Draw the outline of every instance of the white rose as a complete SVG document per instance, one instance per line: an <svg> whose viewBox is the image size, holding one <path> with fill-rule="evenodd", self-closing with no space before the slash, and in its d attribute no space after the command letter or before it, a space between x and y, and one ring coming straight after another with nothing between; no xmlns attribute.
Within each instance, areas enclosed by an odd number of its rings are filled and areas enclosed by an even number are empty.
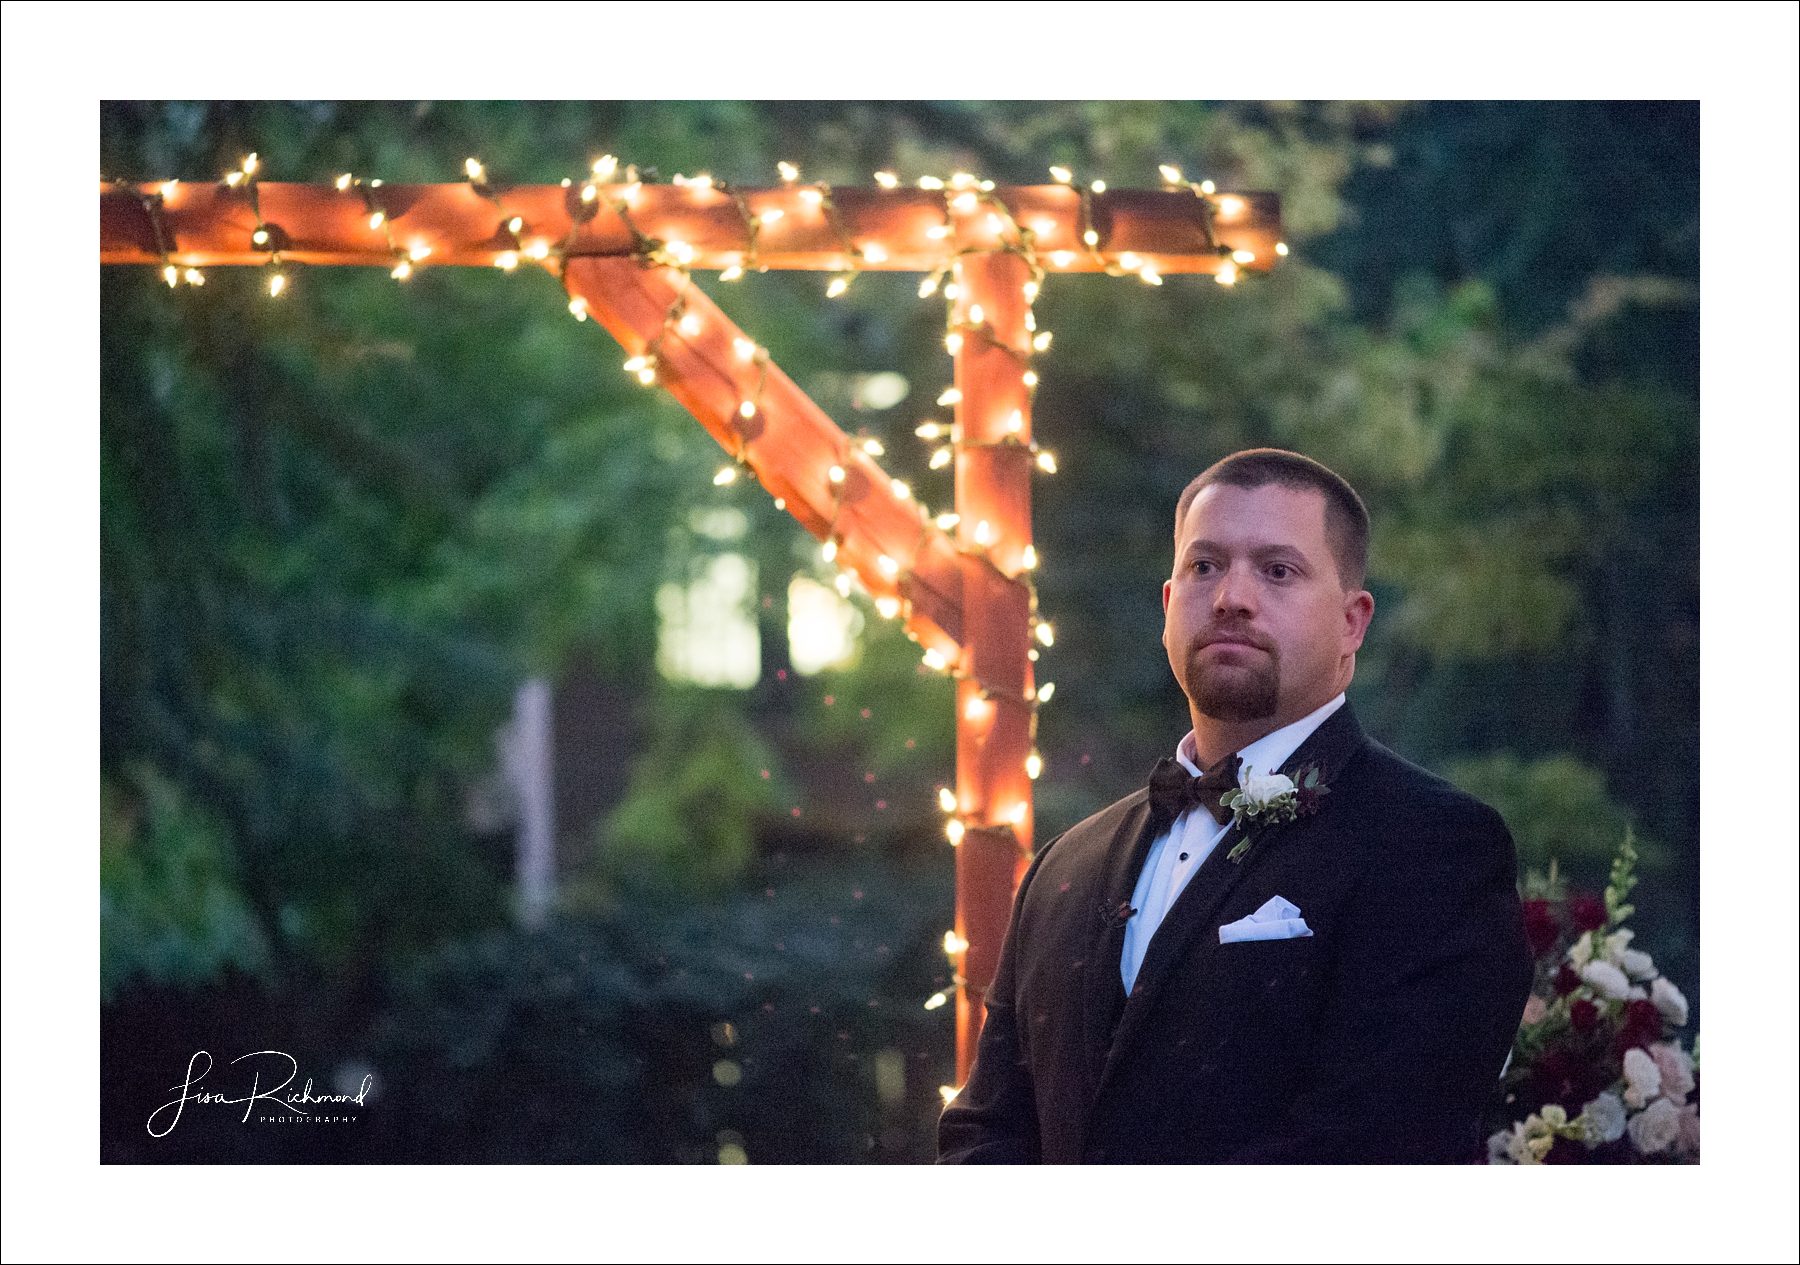
<svg viewBox="0 0 1800 1265"><path fill-rule="evenodd" d="M1661 1073L1655 1061L1642 1048L1634 1047L1626 1051L1623 1060L1623 1072L1627 1087L1623 1096L1624 1103L1635 1109L1644 1109L1647 1103L1661 1092Z"/></svg>
<svg viewBox="0 0 1800 1265"><path fill-rule="evenodd" d="M1249 773L1240 783L1240 789L1245 797L1253 804L1259 806L1267 804L1282 795L1295 790L1295 785L1291 779L1281 773L1265 774Z"/></svg>
<svg viewBox="0 0 1800 1265"><path fill-rule="evenodd" d="M1635 934L1630 928L1622 928L1604 939L1601 955L1608 961L1616 965L1621 965L1621 960Z"/></svg>
<svg viewBox="0 0 1800 1265"><path fill-rule="evenodd" d="M1655 980L1651 988L1650 999L1664 1018L1678 1027L1686 1024L1688 1017L1688 1002L1680 991L1664 977Z"/></svg>
<svg viewBox="0 0 1800 1265"><path fill-rule="evenodd" d="M1693 1059L1676 1044L1664 1042L1651 1045L1647 1052L1659 1069L1661 1092L1680 1103L1696 1087L1693 1076L1694 1066Z"/></svg>
<svg viewBox="0 0 1800 1265"><path fill-rule="evenodd" d="M1667 1149L1681 1133L1680 1112L1668 1099L1659 1099L1629 1121L1627 1128L1633 1144L1640 1153L1653 1154Z"/></svg>
<svg viewBox="0 0 1800 1265"><path fill-rule="evenodd" d="M1583 1127L1589 1145L1594 1146L1615 1141L1625 1134L1627 1115L1625 1106L1619 1097L1609 1092L1604 1092L1586 1104L1577 1122Z"/></svg>
<svg viewBox="0 0 1800 1265"><path fill-rule="evenodd" d="M1641 951L1628 949L1621 953L1619 964L1632 980L1641 982L1655 978L1657 973L1651 955Z"/></svg>
<svg viewBox="0 0 1800 1265"><path fill-rule="evenodd" d="M1602 997L1613 1000L1626 1000L1629 994L1630 983L1623 971L1608 961L1590 961L1580 971L1582 981Z"/></svg>

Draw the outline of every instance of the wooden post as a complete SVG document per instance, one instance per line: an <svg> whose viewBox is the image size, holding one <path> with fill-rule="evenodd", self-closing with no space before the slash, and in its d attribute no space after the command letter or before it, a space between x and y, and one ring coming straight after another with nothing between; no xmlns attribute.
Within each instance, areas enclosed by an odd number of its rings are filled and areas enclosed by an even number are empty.
<svg viewBox="0 0 1800 1265"><path fill-rule="evenodd" d="M1033 828L1031 782L1025 765L1032 749L1031 601L1029 589L1021 578L1030 542L1031 392L1024 381L1030 347L1024 286L1032 279L1028 265L1014 253L990 252L965 255L956 267L955 327L962 340L955 353L957 447L956 478L957 546L981 559L964 571L964 632L957 700L957 802L966 829L957 852L956 934L966 944L960 953L963 984L957 995L957 1080L966 1084L983 1020L986 991L993 980L1016 886L1029 860Z"/></svg>

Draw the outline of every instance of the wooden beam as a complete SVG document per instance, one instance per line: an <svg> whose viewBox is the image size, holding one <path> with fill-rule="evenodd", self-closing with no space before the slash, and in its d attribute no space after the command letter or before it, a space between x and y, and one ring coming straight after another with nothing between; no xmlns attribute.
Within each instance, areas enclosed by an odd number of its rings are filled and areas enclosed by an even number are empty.
<svg viewBox="0 0 1800 1265"><path fill-rule="evenodd" d="M996 250L1005 227L991 196L1033 235L1040 264L1051 274L1153 268L1157 273L1217 272L1233 251L1243 252L1235 266L1263 271L1274 263L1280 232L1279 198L1272 193L1227 193L1206 200L1186 191L1113 191L1089 195L1065 185L1000 187L991 191L843 188L796 186L728 192L694 185L599 186L593 200L583 201L583 184L496 187L483 194L470 184L349 186L268 182L249 188L173 181L162 184L101 185L101 263L162 263L165 253L181 266L267 263L274 249L295 263L394 266L400 253L429 249L416 265L486 265L539 251L577 256L630 256L643 237L685 244L692 269L752 268L825 270L930 271L946 265L960 252ZM269 235L265 243L252 240L261 226ZM1082 239L1090 229L1097 239L1092 249Z"/></svg>

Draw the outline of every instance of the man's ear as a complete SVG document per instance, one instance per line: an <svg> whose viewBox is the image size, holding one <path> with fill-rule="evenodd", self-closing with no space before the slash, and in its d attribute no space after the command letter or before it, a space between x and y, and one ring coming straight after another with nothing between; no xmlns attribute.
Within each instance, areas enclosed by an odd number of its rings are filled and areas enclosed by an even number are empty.
<svg viewBox="0 0 1800 1265"><path fill-rule="evenodd" d="M1360 648L1372 620L1374 601L1372 594L1364 589L1346 594L1344 610L1346 622L1345 633L1348 644L1347 652L1353 654Z"/></svg>
<svg viewBox="0 0 1800 1265"><path fill-rule="evenodd" d="M1163 614L1167 615L1171 597L1172 585L1172 581L1166 579L1162 586L1162 604Z"/></svg>

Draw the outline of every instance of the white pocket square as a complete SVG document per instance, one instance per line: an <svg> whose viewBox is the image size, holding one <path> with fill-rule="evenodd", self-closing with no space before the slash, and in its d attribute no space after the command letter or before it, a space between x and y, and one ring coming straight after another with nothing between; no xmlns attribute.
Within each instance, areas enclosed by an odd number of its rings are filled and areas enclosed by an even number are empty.
<svg viewBox="0 0 1800 1265"><path fill-rule="evenodd" d="M1221 944L1306 937L1314 934L1302 917L1299 908L1280 896L1274 896L1253 913L1237 921L1219 927L1219 940Z"/></svg>

